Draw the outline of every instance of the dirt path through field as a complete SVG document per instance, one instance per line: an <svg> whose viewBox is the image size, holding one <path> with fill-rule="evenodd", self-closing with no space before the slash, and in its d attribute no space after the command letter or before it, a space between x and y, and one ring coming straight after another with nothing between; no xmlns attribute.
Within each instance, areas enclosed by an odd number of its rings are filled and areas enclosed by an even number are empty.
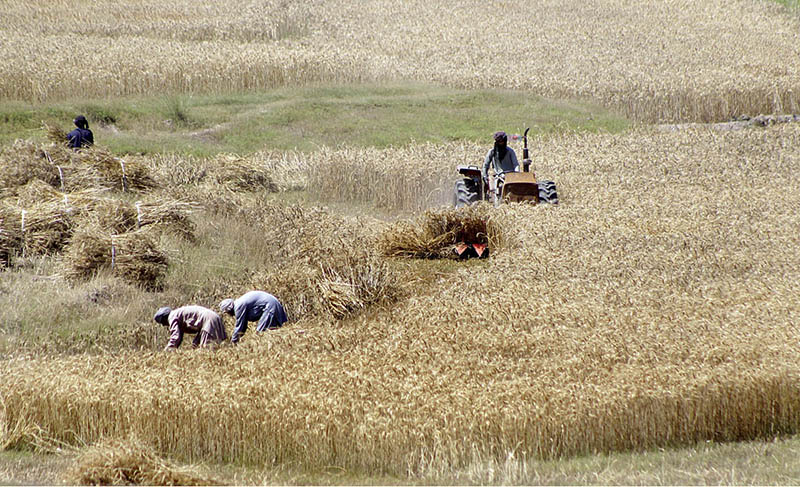
<svg viewBox="0 0 800 487"><path fill-rule="evenodd" d="M795 114L789 115L760 115L755 117L743 116L738 119L729 122L713 123L695 123L673 124L661 124L656 126L661 130L671 132L692 128L705 127L714 130L726 131L733 130L740 130L752 127L764 127L784 123L793 123L800 122L800 115Z"/></svg>

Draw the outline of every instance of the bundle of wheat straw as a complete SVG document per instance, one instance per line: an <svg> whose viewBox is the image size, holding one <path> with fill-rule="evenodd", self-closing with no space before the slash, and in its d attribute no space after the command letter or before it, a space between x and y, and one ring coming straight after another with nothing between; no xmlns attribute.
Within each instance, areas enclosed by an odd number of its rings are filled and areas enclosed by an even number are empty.
<svg viewBox="0 0 800 487"><path fill-rule="evenodd" d="M44 255L58 252L63 248L71 234L73 226L73 220L62 204L55 202L45 202L23 208L9 204L5 202L0 202L0 211L3 221L3 240L5 245L9 245L9 250L15 250L25 256L31 256Z"/></svg>
<svg viewBox="0 0 800 487"><path fill-rule="evenodd" d="M252 279L252 286L270 290L283 301L291 317L329 317L340 319L375 303L392 300L400 293L397 277L375 250L371 227L362 220L351 221L332 215L323 209L280 205L272 203L253 208L247 218L260 223L264 228L283 236L275 251L282 261L280 266L256 274Z"/></svg>
<svg viewBox="0 0 800 487"><path fill-rule="evenodd" d="M191 213L201 208L198 202L149 198L135 203L139 226L151 226L165 233L174 234L192 242L195 236L195 225L190 217Z"/></svg>
<svg viewBox="0 0 800 487"><path fill-rule="evenodd" d="M156 184L150 175L149 168L137 160L126 160L115 156L101 147L95 146L79 152L80 163L93 168L103 177L105 184L115 189L127 191L131 190L142 191L154 188Z"/></svg>
<svg viewBox="0 0 800 487"><path fill-rule="evenodd" d="M218 184L224 185L233 190L240 191L259 191L276 192L278 188L273 179L270 173L263 164L257 164L244 158L233 155L223 155L216 162L216 167L214 171L214 178Z"/></svg>
<svg viewBox="0 0 800 487"><path fill-rule="evenodd" d="M73 468L68 472L69 480L82 485L219 485L217 480L205 477L198 473L194 467L182 467L175 465L159 456L154 450L135 438L124 440L109 440L90 447L80 454Z"/></svg>
<svg viewBox="0 0 800 487"><path fill-rule="evenodd" d="M141 285L149 289L161 289L168 264L167 255L157 248L150 234L145 229L114 235L95 225L83 225L75 231L62 257L62 275L69 280L79 280L88 279L102 269L109 269L112 274L120 277L129 282Z"/></svg>
<svg viewBox="0 0 800 487"><path fill-rule="evenodd" d="M378 247L385 256L407 256L425 258L435 258L456 257L452 250L454 245L460 242L489 244L488 220L492 209L490 205L482 203L476 205L455 209L449 208L427 211L422 215L411 221L401 221L392 225L379 236Z"/></svg>
<svg viewBox="0 0 800 487"><path fill-rule="evenodd" d="M111 198L105 198L101 200L97 200L90 211L83 214L80 221L94 225L112 234L121 234L138 229L137 218L137 211L133 204L123 200Z"/></svg>
<svg viewBox="0 0 800 487"><path fill-rule="evenodd" d="M28 141L16 141L13 145L4 149L0 154L0 193L10 192L34 179L38 179L59 190L68 192L89 189L101 189L109 186L97 169L82 160L90 151L73 151L66 147L53 144L38 145Z"/></svg>
<svg viewBox="0 0 800 487"><path fill-rule="evenodd" d="M11 216L9 212L4 211L0 207L0 267L6 267L10 265L12 256L15 255L20 247L20 236L18 232L13 231L9 228Z"/></svg>
<svg viewBox="0 0 800 487"><path fill-rule="evenodd" d="M67 132L59 127L54 125L43 123L43 129L46 133L46 136L48 140L56 144L67 145Z"/></svg>
<svg viewBox="0 0 800 487"><path fill-rule="evenodd" d="M38 179L54 187L60 187L60 182L58 170L48 159L46 153L31 142L18 140L10 146L4 147L0 153L0 193L11 192L16 188L34 179Z"/></svg>

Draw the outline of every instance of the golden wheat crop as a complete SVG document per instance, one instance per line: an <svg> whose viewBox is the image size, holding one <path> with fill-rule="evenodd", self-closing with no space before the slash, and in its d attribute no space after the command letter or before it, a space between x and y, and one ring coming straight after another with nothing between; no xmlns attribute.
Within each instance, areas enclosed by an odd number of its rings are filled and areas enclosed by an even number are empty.
<svg viewBox="0 0 800 487"><path fill-rule="evenodd" d="M342 83L394 80L424 80L456 87L518 89L549 97L590 99L644 121L717 120L745 114L796 112L800 107L800 20L783 7L769 1L673 0L655 3L642 0L560 1L550 0L542 2L461 0L440 6L421 1L308 2L295 5L273 0L245 6L229 0L203 4L182 0L163 5L97 0L78 2L71 0L58 2L9 3L3 6L4 21L0 29L0 98L47 100L79 96L98 97L159 92L214 93L264 89L325 81Z"/></svg>
<svg viewBox="0 0 800 487"><path fill-rule="evenodd" d="M299 318L276 332L248 335L240 346L213 351L184 351L171 355L127 352L118 355L8 359L0 387L7 431L19 424L35 424L47 437L71 443L137 436L157 451L181 460L270 464L296 461L312 467L335 465L408 475L436 473L471 463L608 451L651 448L706 440L730 441L794 433L800 429L800 336L796 324L800 306L800 192L800 127L788 125L723 133L701 128L675 132L641 130L625 134L563 134L532 138L533 169L557 181L560 206L512 204L489 210L495 242L490 259L467 263L427 281L414 278L414 269L426 261L402 260L411 292L343 320ZM313 237L307 244L289 237L277 250L291 266L306 251L340 249L324 240L368 247L388 224L375 220L352 221L358 232L341 221L267 205L243 209L242 218L277 222L276 231ZM449 162L423 157L415 162L443 175ZM398 189L389 185L369 190L377 201ZM368 179L373 159L363 158L361 164ZM324 262L324 255L312 255L305 263Z"/></svg>

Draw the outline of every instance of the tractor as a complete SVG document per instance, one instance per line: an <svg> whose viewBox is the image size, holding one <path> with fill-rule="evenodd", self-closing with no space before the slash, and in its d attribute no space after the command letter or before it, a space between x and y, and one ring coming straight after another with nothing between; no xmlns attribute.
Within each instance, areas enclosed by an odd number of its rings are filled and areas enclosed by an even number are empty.
<svg viewBox="0 0 800 487"><path fill-rule="evenodd" d="M523 151L522 172L508 172L491 175L488 182L483 181L480 167L474 165L464 166L458 166L458 172L463 178L456 182L454 194L454 207L459 208L481 201L489 201L496 206L510 202L526 202L532 204L544 203L558 204L558 199L555 183L549 180L537 180L534 173L530 171L531 160L529 154L527 143L527 134L530 128L526 128L523 137ZM460 242L455 249L457 254L461 257L485 257L489 253L484 243Z"/></svg>
<svg viewBox="0 0 800 487"><path fill-rule="evenodd" d="M507 202L528 202L533 204L542 203L557 204L558 200L555 183L548 180L537 180L533 172L530 172L531 161L527 145L527 134L530 128L526 128L523 137L523 172L507 172L490 176L491 180L487 183L482 180L480 167L474 165L464 166L458 166L457 171L462 175L462 179L456 182L454 196L454 207L459 208L480 201L491 201L495 206Z"/></svg>

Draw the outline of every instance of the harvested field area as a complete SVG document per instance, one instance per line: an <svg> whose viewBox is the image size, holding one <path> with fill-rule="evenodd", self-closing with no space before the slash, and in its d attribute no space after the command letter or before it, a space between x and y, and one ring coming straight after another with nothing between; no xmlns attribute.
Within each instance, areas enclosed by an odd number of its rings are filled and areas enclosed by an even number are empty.
<svg viewBox="0 0 800 487"><path fill-rule="evenodd" d="M158 453L189 462L216 461L261 465L297 462L320 468L331 465L404 476L432 475L473 464L517 458L537 458L694 444L699 441L739 441L796 433L800 427L800 338L796 324L800 311L800 226L798 182L800 171L800 127L788 124L726 133L700 129L671 132L644 129L621 135L564 134L532 139L534 170L558 182L561 201L559 207L512 205L488 210L496 243L488 260L470 262L423 279L427 259L382 256L387 272L396 273L401 288L388 299L367 303L360 312L301 315L278 332L247 335L240 346L172 354L125 352L115 355L21 358L4 361L7 379L0 384L8 424L37 424L46 436L72 444L134 436ZM213 211L230 219L236 210L246 222L263 221L289 235L308 235L296 243L336 241L336 253L351 246L377 250L382 231L418 228L422 221L409 216L399 222L319 216L303 211L237 202ZM264 243L290 266L309 270L326 259ZM308 178L321 180L328 164L338 164L335 150L329 161L317 158ZM453 170L445 164L422 157L414 162L440 175ZM397 191L395 187L374 188L376 200Z"/></svg>
<svg viewBox="0 0 800 487"><path fill-rule="evenodd" d="M800 18L787 8L770 1L676 0L660 2L616 0L523 2L519 1L489 2L478 0L452 2L432 16L430 3L421 1L312 2L291 6L276 0L243 6L230 0L201 4L187 0L156 6L135 1L58 2L13 3L5 6L0 38L0 99L53 100L69 97L102 97L149 93L228 93L325 82L348 83L396 80L420 80L454 87L520 89L544 97L588 99L618 110L630 118L650 122L694 122L725 121L734 116L800 112Z"/></svg>

